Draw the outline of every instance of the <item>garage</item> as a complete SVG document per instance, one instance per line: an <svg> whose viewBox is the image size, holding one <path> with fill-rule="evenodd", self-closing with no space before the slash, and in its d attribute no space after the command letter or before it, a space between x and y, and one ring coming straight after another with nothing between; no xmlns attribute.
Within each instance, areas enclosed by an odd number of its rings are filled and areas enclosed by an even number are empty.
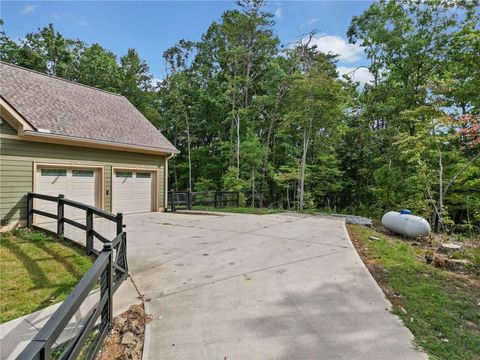
<svg viewBox="0 0 480 360"><path fill-rule="evenodd" d="M154 170L134 169L115 169L113 172L112 198L113 212L118 213L130 214L135 213L142 213L155 211L156 177L157 172Z"/></svg>
<svg viewBox="0 0 480 360"><path fill-rule="evenodd" d="M27 225L27 192L33 192L55 196L62 194L67 198L95 206L109 212L120 212L128 214L164 211L167 207L168 171L168 160L180 152L153 124L124 97L19 67L0 62L0 162L1 166L0 177L0 232ZM56 213L55 204L36 199L35 207L42 211ZM85 221L85 213L66 205L65 216ZM43 216L35 216L34 221L55 221Z"/></svg>
<svg viewBox="0 0 480 360"><path fill-rule="evenodd" d="M67 198L73 200L97 207L101 207L100 196L100 169L96 168L37 166L36 175L36 192L43 194L55 196L62 194ZM73 219L85 216L84 211L68 206L65 209L65 216ZM56 212L56 204L39 200L38 209L47 212Z"/></svg>

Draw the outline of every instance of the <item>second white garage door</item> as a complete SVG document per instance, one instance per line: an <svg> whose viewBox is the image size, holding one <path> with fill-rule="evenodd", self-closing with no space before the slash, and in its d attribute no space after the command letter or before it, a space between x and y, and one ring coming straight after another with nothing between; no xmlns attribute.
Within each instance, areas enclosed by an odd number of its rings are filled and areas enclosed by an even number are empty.
<svg viewBox="0 0 480 360"><path fill-rule="evenodd" d="M154 211L155 197L155 172L145 171L115 170L113 176L112 203L114 212L127 214L149 212Z"/></svg>

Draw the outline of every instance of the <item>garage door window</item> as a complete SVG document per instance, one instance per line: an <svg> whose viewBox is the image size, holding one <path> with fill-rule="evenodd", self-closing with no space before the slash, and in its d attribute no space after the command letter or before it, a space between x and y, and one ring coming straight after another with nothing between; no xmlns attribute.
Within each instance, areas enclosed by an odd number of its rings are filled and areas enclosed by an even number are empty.
<svg viewBox="0 0 480 360"><path fill-rule="evenodd" d="M77 177L94 177L94 171L92 170L73 170L72 172L72 176Z"/></svg>
<svg viewBox="0 0 480 360"><path fill-rule="evenodd" d="M137 178L149 178L151 177L151 173L145 172L137 172L136 175Z"/></svg>
<svg viewBox="0 0 480 360"><path fill-rule="evenodd" d="M41 169L41 176L56 176L54 177L61 176L66 176L66 170L64 169Z"/></svg>
<svg viewBox="0 0 480 360"><path fill-rule="evenodd" d="M132 172L118 172L118 171L115 173L117 178L131 178L132 176Z"/></svg>

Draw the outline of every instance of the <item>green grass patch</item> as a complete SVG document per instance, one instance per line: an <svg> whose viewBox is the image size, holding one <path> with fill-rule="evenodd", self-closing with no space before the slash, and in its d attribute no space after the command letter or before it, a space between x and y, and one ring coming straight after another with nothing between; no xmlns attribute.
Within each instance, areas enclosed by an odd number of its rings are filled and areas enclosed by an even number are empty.
<svg viewBox="0 0 480 360"><path fill-rule="evenodd" d="M285 210L281 209L259 208L245 207L233 207L217 208L205 206L193 206L191 210L222 212L233 213L250 214L261 215L274 214L278 213L285 212Z"/></svg>
<svg viewBox="0 0 480 360"><path fill-rule="evenodd" d="M357 225L349 225L348 229L359 252L372 273L382 287L394 306L394 311L404 322L414 335L416 343L429 354L431 359L480 359L480 286L478 278L461 275L439 269L425 263L416 255L423 251L414 247L403 241L377 232L371 229ZM381 240L370 240L368 236L375 236Z"/></svg>
<svg viewBox="0 0 480 360"><path fill-rule="evenodd" d="M93 258L86 256L83 250L64 241L58 240L41 232L19 229L14 231L1 234L0 239L1 282L0 291L0 323L8 321L46 307L63 300L67 297L84 274L93 263Z"/></svg>

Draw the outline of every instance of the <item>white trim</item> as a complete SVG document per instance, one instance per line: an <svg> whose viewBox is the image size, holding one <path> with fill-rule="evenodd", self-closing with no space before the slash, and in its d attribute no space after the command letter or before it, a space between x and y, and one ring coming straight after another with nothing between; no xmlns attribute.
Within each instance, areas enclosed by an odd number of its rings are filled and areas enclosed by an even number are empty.
<svg viewBox="0 0 480 360"><path fill-rule="evenodd" d="M176 155L172 153L170 156L166 157L168 156L165 157L164 166L164 210L167 211L168 207L168 161Z"/></svg>
<svg viewBox="0 0 480 360"><path fill-rule="evenodd" d="M23 135L25 131L34 131L34 128L24 119L22 115L17 112L9 103L0 96L0 115L6 119L9 123L11 125L16 129L18 134Z"/></svg>
<svg viewBox="0 0 480 360"><path fill-rule="evenodd" d="M72 145L83 146L92 145L88 147L96 147L93 145L101 146L105 146L109 148L113 148L124 149L128 151L134 151L136 150L141 152L162 154L175 153L179 153L179 151L175 149L176 150L162 148L141 146L123 143L113 142L102 140L95 140L86 138L71 136L55 134L40 133L32 131L26 131L24 137L27 140L37 141L34 139L43 139L53 141L63 140L68 142Z"/></svg>

